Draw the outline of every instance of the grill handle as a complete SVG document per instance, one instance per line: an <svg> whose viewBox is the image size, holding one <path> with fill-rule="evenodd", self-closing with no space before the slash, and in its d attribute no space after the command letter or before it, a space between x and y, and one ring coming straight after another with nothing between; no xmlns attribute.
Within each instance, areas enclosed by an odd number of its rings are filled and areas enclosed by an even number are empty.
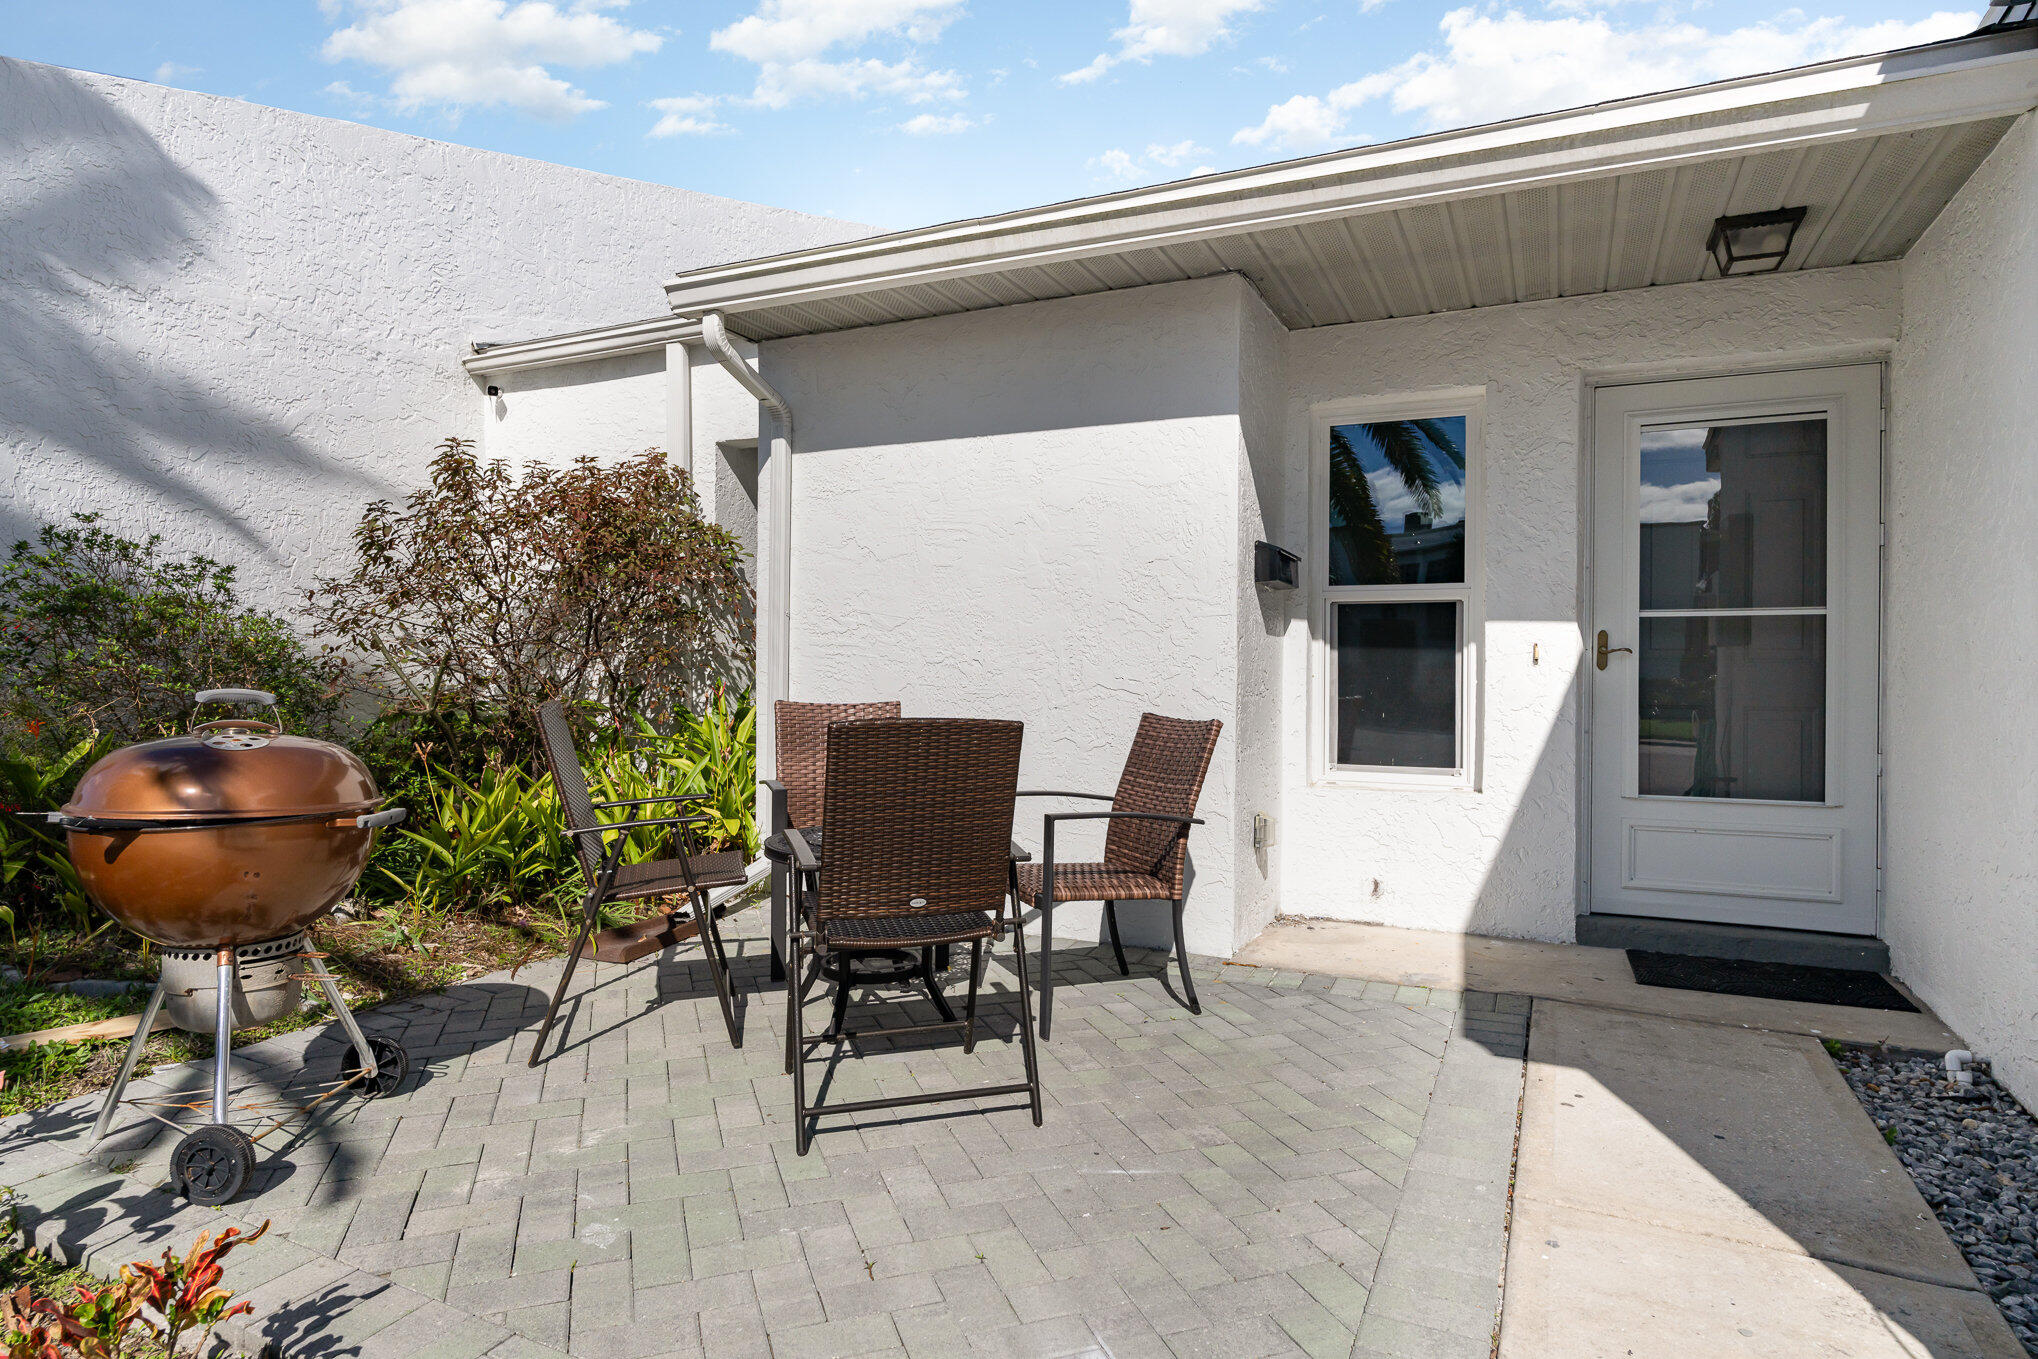
<svg viewBox="0 0 2038 1359"><path fill-rule="evenodd" d="M371 830L398 825L407 819L407 809L400 807L382 809L373 813L342 819L335 823L339 826Z"/></svg>
<svg viewBox="0 0 2038 1359"><path fill-rule="evenodd" d="M271 707L277 704L277 697L272 693L253 689L222 688L199 691L194 696L194 705L200 706L213 703L242 704L254 704Z"/></svg>

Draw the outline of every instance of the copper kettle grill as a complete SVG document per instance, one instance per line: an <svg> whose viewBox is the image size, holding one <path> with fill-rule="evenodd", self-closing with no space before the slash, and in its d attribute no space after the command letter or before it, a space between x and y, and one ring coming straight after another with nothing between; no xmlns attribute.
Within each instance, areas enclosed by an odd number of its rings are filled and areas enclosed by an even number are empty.
<svg viewBox="0 0 2038 1359"><path fill-rule="evenodd" d="M229 1057L232 1031L273 1021L298 1008L305 979L318 982L352 1045L337 1081L313 1105L348 1087L372 1097L395 1088L409 1068L404 1052L387 1038L366 1039L304 931L349 893L365 867L377 829L401 823L406 810L386 807L371 774L355 754L332 743L286 734L274 721L232 717L196 723L183 735L121 747L90 767L61 811L37 814L65 830L69 857L88 896L115 921L162 947L164 967L94 1128L93 1145L105 1138L159 1011L178 1027L215 1036L210 1124L185 1136L171 1157L172 1178L194 1202L218 1205L236 1196L253 1167L253 1137L229 1123ZM253 689L214 689L195 694L194 703L275 706L275 695Z"/></svg>

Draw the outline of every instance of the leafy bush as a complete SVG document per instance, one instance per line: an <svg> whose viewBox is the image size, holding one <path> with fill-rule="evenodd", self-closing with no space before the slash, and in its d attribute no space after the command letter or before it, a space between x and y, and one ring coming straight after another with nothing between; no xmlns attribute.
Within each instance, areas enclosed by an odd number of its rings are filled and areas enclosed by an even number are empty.
<svg viewBox="0 0 2038 1359"><path fill-rule="evenodd" d="M78 514L68 526L44 525L35 542L17 541L0 571L0 715L7 719L6 743L19 752L59 753L92 736L123 744L183 729L196 690L220 687L254 687L277 693L281 719L294 729L316 733L329 731L340 710L346 668L335 655L312 656L284 619L240 604L235 592L235 568L199 554L179 559L166 555L159 535L136 542L100 528L96 515Z"/></svg>
<svg viewBox="0 0 2038 1359"><path fill-rule="evenodd" d="M366 892L394 906L386 916L391 931L407 944L422 944L433 922L454 910L498 911L514 907L568 910L584 890L574 850L565 835L565 818L549 774L505 763L488 766L470 778L451 773L426 761L427 796L413 803L412 823L385 842ZM713 819L703 830L707 849L739 849L750 859L759 851L752 796L755 785L754 707L746 700L717 699L703 714L682 714L673 733L660 733L644 718L628 736L609 729L581 745L595 801L621 801L665 795L708 794L704 803L658 804L629 810L630 817L702 813ZM671 830L648 828L633 832L623 851L624 863L675 853Z"/></svg>
<svg viewBox="0 0 2038 1359"><path fill-rule="evenodd" d="M323 630L384 662L389 699L400 709L426 715L461 708L476 728L497 730L512 747L528 749L538 706L549 699L592 703L605 712L646 715L668 726L742 671L750 659L740 545L733 535L703 518L690 475L654 450L610 466L583 457L564 470L534 465L519 479L502 461L481 464L466 439L447 438L433 458L430 483L397 506L382 501L368 507L355 533L356 563L345 576L321 579L306 603Z"/></svg>
<svg viewBox="0 0 2038 1359"><path fill-rule="evenodd" d="M193 1354L209 1353L212 1333L221 1321L253 1311L250 1302L233 1302L233 1293L222 1285L225 1257L235 1249L259 1239L270 1227L266 1221L251 1236L229 1227L217 1236L203 1231L182 1259L166 1249L159 1264L141 1260L122 1267L118 1281L101 1285L75 1283L68 1298L36 1297L28 1285L0 1297L0 1342L8 1359L59 1359L70 1354L85 1359L119 1359L146 1354L178 1355L187 1341L196 1338Z"/></svg>
<svg viewBox="0 0 2038 1359"><path fill-rule="evenodd" d="M0 922L13 940L19 923L37 922L54 917L81 931L91 928L95 915L68 857L62 832L46 823L12 814L18 811L46 810L59 806L76 779L112 743L87 736L59 755L0 755Z"/></svg>

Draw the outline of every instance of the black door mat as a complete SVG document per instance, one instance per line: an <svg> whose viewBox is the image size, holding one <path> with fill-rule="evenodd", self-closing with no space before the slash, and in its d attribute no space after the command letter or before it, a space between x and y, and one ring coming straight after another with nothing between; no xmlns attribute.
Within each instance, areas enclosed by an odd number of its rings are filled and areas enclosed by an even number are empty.
<svg viewBox="0 0 2038 1359"><path fill-rule="evenodd" d="M1847 969L1713 958L1631 949L1625 950L1636 982L1647 986L1890 1011L1916 1012L1918 1008L1878 973Z"/></svg>

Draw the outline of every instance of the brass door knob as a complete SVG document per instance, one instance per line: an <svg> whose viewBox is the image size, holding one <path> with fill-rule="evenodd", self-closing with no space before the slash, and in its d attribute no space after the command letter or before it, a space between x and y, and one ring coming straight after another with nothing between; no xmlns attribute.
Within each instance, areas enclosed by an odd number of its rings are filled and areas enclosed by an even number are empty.
<svg viewBox="0 0 2038 1359"><path fill-rule="evenodd" d="M1627 647L1609 648L1609 633L1603 629L1598 632L1595 654L1597 669L1604 671L1607 667L1608 656L1615 654L1632 654L1632 649Z"/></svg>

